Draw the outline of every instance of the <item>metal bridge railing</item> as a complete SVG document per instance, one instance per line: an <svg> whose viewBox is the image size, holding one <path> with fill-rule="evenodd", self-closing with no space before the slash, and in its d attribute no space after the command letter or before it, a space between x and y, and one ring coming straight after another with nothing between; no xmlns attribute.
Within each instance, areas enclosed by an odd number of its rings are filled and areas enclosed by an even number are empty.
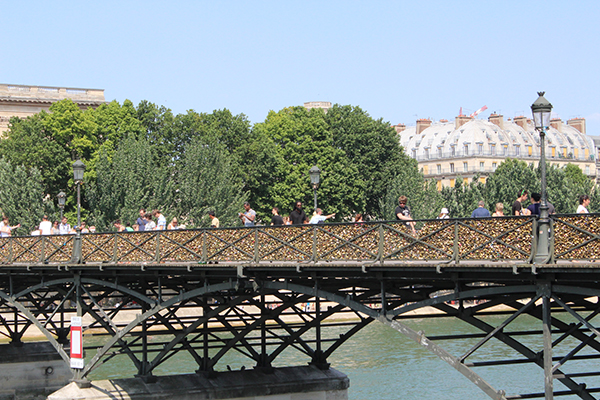
<svg viewBox="0 0 600 400"><path fill-rule="evenodd" d="M292 226L179 230L142 232L99 233L82 235L82 263L148 263L275 262L310 262L346 261L377 262L390 260L407 261L458 262L472 260L531 262L535 246L533 237L538 221L532 217L501 217L497 218L471 219L415 220L418 231L416 237L406 223L394 221L359 223L340 223ZM71 262L75 239L73 235L57 236L35 236L0 238L0 264L61 264ZM568 216L554 219L559 241L555 246L558 259L587 253L591 245L600 256L599 237L593 232L600 222L597 217ZM574 233L580 236L573 240Z"/></svg>

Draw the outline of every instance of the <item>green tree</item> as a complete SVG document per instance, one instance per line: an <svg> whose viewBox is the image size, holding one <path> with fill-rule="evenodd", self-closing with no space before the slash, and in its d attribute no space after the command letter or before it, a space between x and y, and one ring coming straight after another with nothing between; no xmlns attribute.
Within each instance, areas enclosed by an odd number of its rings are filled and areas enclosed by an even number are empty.
<svg viewBox="0 0 600 400"><path fill-rule="evenodd" d="M329 126L328 130L333 138L333 144L345 152L347 158L353 166L357 167L360 172L360 178L365 182L365 207L364 212L369 215L386 215L379 208L380 201L388 191L388 188L394 177L402 175L402 168L406 165L406 161L409 157L401 150L397 133L389 124L381 119L376 120L370 117L368 113L359 108L348 105L343 106L336 104L325 114L325 120Z"/></svg>
<svg viewBox="0 0 600 400"><path fill-rule="evenodd" d="M21 235L27 235L36 228L41 220L43 215L46 214L51 218L57 220L57 216L51 202L44 202L44 189L42 183L42 175L36 167L29 168L22 166L13 167L3 156L0 160L0 193L0 202L2 215L9 217L10 225L16 225L20 223L22 226L14 231L14 234Z"/></svg>
<svg viewBox="0 0 600 400"><path fill-rule="evenodd" d="M510 215L510 210L513 203L523 189L527 189L531 193L534 189L539 192L539 178L534 170L533 166L527 164L523 161L507 158L504 162L499 165L494 174L489 177L486 182L485 199L486 203L491 207L497 203L504 203L505 215Z"/></svg>
<svg viewBox="0 0 600 400"><path fill-rule="evenodd" d="M256 164L246 163L242 158L241 163L246 172L244 176L246 187L253 192L254 207L262 218L267 218L272 207L277 206L285 213L289 212L296 201L312 204L312 191L307 171L315 164L321 169L321 183L318 191L319 207L324 209L326 213L335 213L338 220L365 209L366 190L367 186L358 169L347 157L344 151L335 145L332 134L325 120L325 112L320 109L307 110L303 107L290 107L277 112L271 112L263 123L254 124L253 135L262 146L269 146L268 150L264 148L258 152L262 156L267 151L274 152L275 156L256 160ZM247 147L240 150L240 154L248 154ZM307 207L307 213L312 212L312 207ZM262 189L250 185L263 185ZM261 178L256 179L255 173Z"/></svg>
<svg viewBox="0 0 600 400"><path fill-rule="evenodd" d="M121 141L112 159L104 152L98 158L96 180L86 180L85 191L90 206L88 225L95 224L99 229L106 230L112 228L112 222L117 219L121 219L123 223L136 221L140 207L149 210L155 208L160 209L164 215L168 215L176 201L173 196L174 190L170 176L166 168L157 167L154 163L154 149L146 138L135 138L131 135Z"/></svg>
<svg viewBox="0 0 600 400"><path fill-rule="evenodd" d="M456 179L456 183L454 187L444 187L441 193L443 200L444 207L448 208L451 218L466 218L470 217L474 209L478 207L478 202L482 200L486 201L486 207L492 213L495 207L495 203L486 200L486 186L480 182L478 174L475 176L469 184L465 185L462 178L459 174Z"/></svg>
<svg viewBox="0 0 600 400"><path fill-rule="evenodd" d="M232 157L227 150L224 144L204 139L198 138L191 143L187 145L182 160L182 167L178 172L178 180L179 184L177 192L176 211L180 217L182 223L195 226L210 226L210 221L207 217L208 211L213 210L220 220L222 226L232 226L237 225L241 222L237 215L248 195L242 192L242 181L233 173L233 166Z"/></svg>

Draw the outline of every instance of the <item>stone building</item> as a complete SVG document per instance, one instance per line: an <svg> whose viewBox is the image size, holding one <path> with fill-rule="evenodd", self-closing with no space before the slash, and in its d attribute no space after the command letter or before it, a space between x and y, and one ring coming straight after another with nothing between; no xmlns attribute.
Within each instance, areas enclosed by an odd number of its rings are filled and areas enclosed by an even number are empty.
<svg viewBox="0 0 600 400"><path fill-rule="evenodd" d="M86 109L90 107L95 108L105 103L104 89L89 89L41 86L16 85L8 84L0 84L0 135L7 131L10 118L14 116L24 118L36 114L43 110L48 110L53 103L65 99L70 99L74 102L82 109Z"/></svg>
<svg viewBox="0 0 600 400"><path fill-rule="evenodd" d="M515 158L537 166L540 158L540 142L539 135L529 118L521 116L506 120L500 115L493 113L486 121L463 115L457 116L453 123L445 119L434 123L428 119L418 119L415 126L407 127L402 124L394 126L400 137L400 142L407 154L416 160L426 179L436 179L439 191L444 186L453 187L459 177L467 184L478 175L483 183L506 158ZM585 118L576 118L564 122L559 119L553 119L546 135L546 157L549 163L561 166L571 163L580 167L585 175L592 179L596 179L598 175L597 159L598 151L593 139L586 135Z"/></svg>

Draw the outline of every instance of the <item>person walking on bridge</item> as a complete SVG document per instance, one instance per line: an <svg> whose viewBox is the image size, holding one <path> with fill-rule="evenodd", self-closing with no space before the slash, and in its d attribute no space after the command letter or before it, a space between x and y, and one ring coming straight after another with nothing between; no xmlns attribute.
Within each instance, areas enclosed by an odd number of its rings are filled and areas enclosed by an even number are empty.
<svg viewBox="0 0 600 400"><path fill-rule="evenodd" d="M302 208L302 203L299 201L297 201L293 210L290 214L289 216L292 225L299 225L304 224L304 223L307 218L306 214Z"/></svg>
<svg viewBox="0 0 600 400"><path fill-rule="evenodd" d="M478 202L478 208L477 208L472 212L471 217L472 218L482 218L489 217L491 216L489 211L485 207L485 202L482 200Z"/></svg>

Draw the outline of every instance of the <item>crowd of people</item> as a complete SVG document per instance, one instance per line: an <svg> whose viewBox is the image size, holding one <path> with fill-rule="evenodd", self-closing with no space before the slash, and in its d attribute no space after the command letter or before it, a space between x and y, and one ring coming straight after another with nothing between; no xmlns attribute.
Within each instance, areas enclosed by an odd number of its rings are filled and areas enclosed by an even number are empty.
<svg viewBox="0 0 600 400"><path fill-rule="evenodd" d="M164 215L157 209L147 213L145 209L140 209L139 216L134 224L128 223L124 224L119 220L114 221L113 226L119 232L133 232L157 230L169 230L186 229L186 225L181 225L175 216L168 225ZM321 224L331 218L335 218L335 213L323 215L323 209L317 208L309 218L302 207L302 202L297 201L292 211L286 216L280 215L278 207L272 207L271 226L311 224ZM532 193L529 205L525 208L524 204L529 197L528 190L522 189L511 207L511 215L517 216L540 215L541 197L540 193ZM73 234L77 233L77 227L71 227L66 217L62 217L61 221L50 222L48 216L44 215L39 225L31 234L32 236L41 235L62 235ZM400 196L395 211L395 220L404 221L406 225L416 236L416 230L406 196ZM478 207L471 213L471 218L480 218L505 216L503 203L497 203L492 214L485 206L485 202L482 200L478 202ZM248 202L244 202L244 211L237 213L244 226L249 227L255 226L257 215ZM0 225L0 237L6 237L11 236L13 229L20 228L21 224L11 226L8 217L3 216ZM576 213L589 213L590 199L588 195L581 195ZM214 211L209 211L208 215L211 221L211 228L220 228L220 222ZM95 226L87 227L83 220L80 227L81 233L96 233ZM448 208L443 207L438 215L437 219L449 219L450 215ZM359 213L352 218L352 222L363 222L363 215ZM551 203L547 201L548 213L555 214L555 208Z"/></svg>

